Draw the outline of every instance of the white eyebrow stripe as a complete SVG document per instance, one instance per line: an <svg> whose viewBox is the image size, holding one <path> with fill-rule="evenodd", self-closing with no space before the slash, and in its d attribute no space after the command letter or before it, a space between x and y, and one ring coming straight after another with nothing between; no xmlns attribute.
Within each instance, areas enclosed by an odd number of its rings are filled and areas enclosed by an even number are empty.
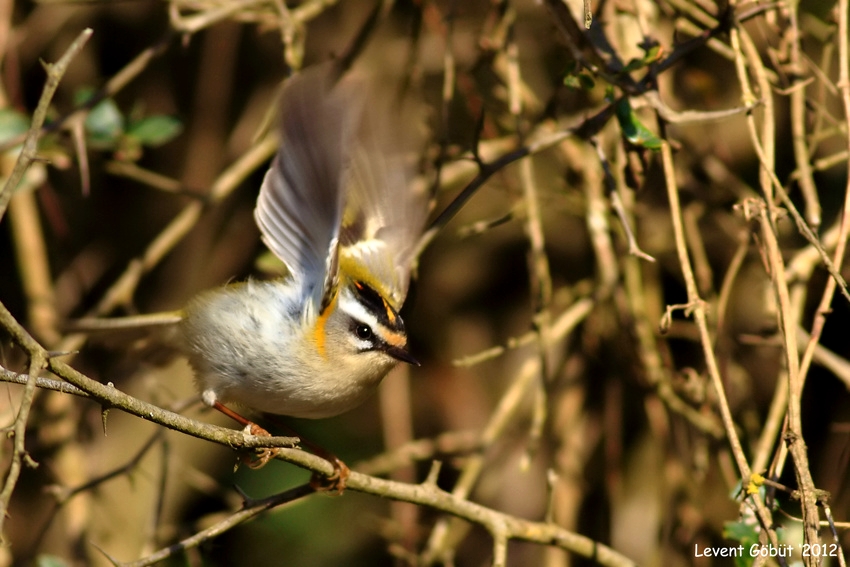
<svg viewBox="0 0 850 567"><path fill-rule="evenodd" d="M348 301L340 301L338 307L342 311L354 319L363 323L369 325L380 341L395 346L401 346L407 342L399 339L405 337L406 335L393 330L382 324L377 316L369 310L348 290L343 291Z"/></svg>
<svg viewBox="0 0 850 567"><path fill-rule="evenodd" d="M340 302L338 308L356 320L366 323L373 327L373 328L380 325L379 321L376 315L365 308L363 304L358 301L352 294L346 293L347 298L351 301Z"/></svg>

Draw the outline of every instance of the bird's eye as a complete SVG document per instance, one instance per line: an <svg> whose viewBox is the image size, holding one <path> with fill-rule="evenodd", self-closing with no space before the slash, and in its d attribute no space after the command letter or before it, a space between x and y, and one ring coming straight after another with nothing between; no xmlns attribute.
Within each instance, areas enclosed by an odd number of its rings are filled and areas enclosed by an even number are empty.
<svg viewBox="0 0 850 567"><path fill-rule="evenodd" d="M358 338L362 340L369 340L373 338L373 332L371 328L367 325L363 324L358 324L355 329L355 333Z"/></svg>

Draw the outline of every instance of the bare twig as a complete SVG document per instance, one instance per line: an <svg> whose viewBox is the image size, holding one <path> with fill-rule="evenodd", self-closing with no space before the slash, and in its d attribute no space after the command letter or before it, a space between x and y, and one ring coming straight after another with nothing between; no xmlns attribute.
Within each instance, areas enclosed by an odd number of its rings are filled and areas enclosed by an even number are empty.
<svg viewBox="0 0 850 567"><path fill-rule="evenodd" d="M821 207L815 185L810 159L811 152L808 146L806 126L806 86L800 84L800 88L791 89L790 98L792 137L795 159L799 175L797 179L806 204L806 218L809 224L816 229L821 223ZM800 81L803 67L801 59L801 32L798 20L799 3L789 5L790 24L787 28L788 40L791 46L789 68L793 80Z"/></svg>
<svg viewBox="0 0 850 567"><path fill-rule="evenodd" d="M17 187L29 167L37 158L37 145L52 97L72 60L82 49L92 34L93 30L86 28L76 39L56 63L44 65L47 73L47 79L39 102L33 114L31 125L24 140L23 147L13 170L9 178L0 191L0 220L4 215L9 201L13 192Z"/></svg>
<svg viewBox="0 0 850 567"><path fill-rule="evenodd" d="M607 547L553 525L522 520L468 501L463 494L448 494L432 484L413 485L379 479L352 471L347 484L350 489L431 507L482 525L493 533L500 533L503 525L506 538L523 540L561 547L587 557L592 557L602 565L622 566L633 565L631 561ZM81 374L66 364L50 359L47 363L50 370L87 393L91 398L101 403L186 434L238 449L250 449L264 447L283 447L276 457L327 476L334 473L332 465L323 459L299 450L289 449L294 439L282 437L260 437L195 421L134 398L109 385L100 384ZM202 531L178 545L155 554L156 559L147 558L131 565L148 565L189 546L196 545L213 535L245 521L267 509L309 493L313 490L301 487L294 491L248 504L246 508L210 529L215 532ZM9 313L0 306L0 323L11 329L20 329ZM21 344L35 353L34 359L39 361L38 354L43 352L33 340L24 336ZM508 417L516 407L517 396L508 396L507 413L497 413L503 419ZM484 438L490 437L501 429L504 423L501 419L492 424ZM521 395L529 382L520 380L514 394ZM527 377L536 376L534 367L523 373ZM30 378L27 385L34 389L38 382ZM30 369L30 376L34 376L37 369ZM536 359L531 359L533 367Z"/></svg>
<svg viewBox="0 0 850 567"><path fill-rule="evenodd" d="M86 100L82 106L75 109L70 113L52 121L49 125L41 127L40 135L50 131L54 131L69 123L73 124L83 121L87 113L99 102L116 94L146 69L152 60L163 53L175 34L169 31L157 42L152 46L147 48L140 53L117 73L111 77L101 89L93 96ZM0 144L0 153L24 142L26 135L12 138Z"/></svg>
<svg viewBox="0 0 850 567"><path fill-rule="evenodd" d="M16 417L9 433L13 438L13 447L11 460L0 494L0 534L8 515L9 502L16 486L24 464L33 468L39 465L28 455L25 447L26 431L30 412L36 392L37 382L35 378L45 363L45 357L40 353L34 353L30 355L29 375ZM1 304L0 309L5 309Z"/></svg>
<svg viewBox="0 0 850 567"><path fill-rule="evenodd" d="M59 83L72 60L81 50L92 34L92 29L85 29L77 38L56 63L45 65L48 76L42 95L33 116L32 122L22 149L11 175L0 193L0 220L2 218L13 192L26 172L37 156L37 146L41 128L47 114L48 106ZM29 376L11 432L14 437L11 462L0 493L0 533L2 533L10 499L17 483L24 463L34 467L35 464L26 452L25 443L29 414L35 395L37 384L36 377L46 362L47 356L43 350L29 350ZM26 337L28 343L34 342L22 328L17 333L13 333L13 337L22 338ZM6 308L0 303L0 310L7 316ZM17 325L3 326L10 329Z"/></svg>
<svg viewBox="0 0 850 567"><path fill-rule="evenodd" d="M804 380L800 372L797 344L796 320L792 309L784 274L784 264L775 234L768 207L760 207L758 213L762 237L770 263L771 276L778 299L777 315L785 343L784 348L789 383L788 412L788 430L786 438L795 466L795 471L801 496L804 517L805 541L813 545L819 543L817 497L809 466L806 446L802 432L801 401ZM810 557L807 564L820 565L820 558Z"/></svg>
<svg viewBox="0 0 850 567"><path fill-rule="evenodd" d="M669 144L664 142L661 150L667 193L670 204L677 254L685 281L690 309L699 331L701 344L708 373L718 399L718 407L725 432L741 478L745 480L749 479L751 471L738 435L733 417L726 398L724 385L713 350L713 341L709 332L705 304L700 297L688 255L676 181L672 153ZM758 520L774 545L778 543L775 531L771 528L772 524L769 511L764 505L758 494L749 495L756 509Z"/></svg>
<svg viewBox="0 0 850 567"><path fill-rule="evenodd" d="M196 547L212 538L269 510L316 492L308 483L281 493L262 499L251 501L246 501L244 507L239 511L228 516L223 520L177 543L136 561L121 563L110 557L113 564L122 567L143 567L152 565Z"/></svg>
<svg viewBox="0 0 850 567"><path fill-rule="evenodd" d="M521 403L537 383L537 378L541 370L539 357L530 357L525 360L514 382L503 395L481 435L482 446L487 447L503 434L508 425L515 419ZM585 299L578 302L562 316L559 322L563 322L562 326L557 323L552 326L550 337L551 343L546 347L551 347L564 340L578 322L588 315L593 304L592 299ZM463 525L449 519L443 519L438 522L432 531L427 547L423 554L423 560L427 562L434 561L445 553L444 547L448 534L464 529ZM460 477L455 485L452 496L462 499L467 498L483 470L485 462L484 455L478 454L469 458L464 466Z"/></svg>

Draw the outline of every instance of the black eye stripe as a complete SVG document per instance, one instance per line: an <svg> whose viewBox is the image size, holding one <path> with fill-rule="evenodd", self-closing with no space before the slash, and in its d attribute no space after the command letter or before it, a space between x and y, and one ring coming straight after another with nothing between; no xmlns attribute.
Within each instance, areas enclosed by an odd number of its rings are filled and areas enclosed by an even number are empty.
<svg viewBox="0 0 850 567"><path fill-rule="evenodd" d="M378 322L383 326L392 331L400 333L404 333L404 325L402 320L392 306L387 303L380 294L367 284L355 280L353 288L356 294L366 309L375 316Z"/></svg>
<svg viewBox="0 0 850 567"><path fill-rule="evenodd" d="M381 326L375 327L356 318L352 317L349 320L348 330L352 337L356 338L359 343L356 347L357 351L361 353L372 351L384 351L390 353L398 349L392 345L403 344L407 341L403 332L394 331L385 329ZM397 358L395 354L390 355Z"/></svg>
<svg viewBox="0 0 850 567"><path fill-rule="evenodd" d="M355 291L364 304L368 307L370 311L379 314L384 313L386 310L384 306L384 301L380 294L368 285L358 281L359 282L354 282Z"/></svg>

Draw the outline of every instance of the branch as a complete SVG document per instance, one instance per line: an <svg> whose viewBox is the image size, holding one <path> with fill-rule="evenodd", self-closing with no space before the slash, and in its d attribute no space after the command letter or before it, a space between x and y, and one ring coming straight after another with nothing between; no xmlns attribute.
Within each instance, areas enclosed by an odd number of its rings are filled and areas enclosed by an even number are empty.
<svg viewBox="0 0 850 567"><path fill-rule="evenodd" d="M567 530L551 522L536 522L522 519L483 506L447 492L428 481L420 484L411 484L382 479L352 471L347 482L347 489L391 499L420 505L451 514L484 527L493 535L496 542L513 539L557 547L591 559L606 567L633 567L635 563L612 549L591 539ZM255 501L248 500L243 508L222 521L172 546L163 549L139 561L128 563L114 563L123 567L145 567L191 547L195 547L204 541L273 508L314 492L308 485L303 485L279 494Z"/></svg>
<svg viewBox="0 0 850 567"><path fill-rule="evenodd" d="M41 129L46 117L50 103L57 88L68 67L75 56L81 51L93 32L90 28L86 28L79 35L59 60L54 64L43 63L43 65L47 73L47 79L39 102L34 112L32 121L24 142L23 147L10 176L0 192L0 220L2 219L12 194L17 187L30 165L37 159L37 146L41 133Z"/></svg>
<svg viewBox="0 0 850 567"><path fill-rule="evenodd" d="M51 100L60 81L73 58L78 54L92 34L92 30L87 28L74 41L56 64L45 64L48 78L37 107L23 147L10 176L0 193L0 218L1 220L13 193L29 167L36 159L38 139ZM20 475L24 463L34 467L38 465L27 454L25 446L26 431L30 409L34 400L37 384L35 378L44 365L47 355L46 351L40 349L29 352L29 375L17 414L10 432L14 439L11 462L0 495L0 533L2 533L5 520L7 516L8 505ZM29 335L21 328L17 335L23 337ZM18 325L12 318L13 325L10 330ZM1 305L5 317L6 312L5 307Z"/></svg>
<svg viewBox="0 0 850 567"><path fill-rule="evenodd" d="M608 547L549 522L536 522L517 518L470 501L461 495L450 494L431 483L411 484L381 479L358 472L352 471L347 483L348 489L405 502L427 506L481 525L494 534L502 534L508 539L517 539L545 545L552 545L595 560L601 565L616 567L635 565L632 561ZM177 431L239 450L272 447L281 448L277 458L313 472L326 475L334 474L332 465L324 459L297 449L292 449L293 439L286 437L262 437L193 420L130 396L109 385L105 385L88 378L67 365L52 359L47 363L50 370L75 385L80 390L65 390L76 395L85 395L109 407L118 409ZM262 512L313 492L308 484L284 493L255 501L248 501L243 509L219 523L183 541L139 561L120 565L139 567L157 562L175 553L195 546L209 538L250 519ZM23 377L0 367L0 381L21 383ZM32 384L58 389L54 380L35 380Z"/></svg>
<svg viewBox="0 0 850 567"><path fill-rule="evenodd" d="M291 448L297 440L289 437L262 437L193 420L131 396L108 384L97 382L55 358L48 358L48 354L17 322L4 306L0 303L0 325L8 329L16 343L29 352L34 362L47 360L47 368L107 408L114 408L185 434L240 450L274 447L279 449L276 458L328 477L334 473L333 466L327 460L298 449ZM633 562L610 548L554 524L522 520L466 500L467 492L452 494L445 492L432 483L415 485L380 479L353 471L346 484L349 489L416 504L424 505L482 525L492 533L511 539L517 539L560 547L610 566L632 566ZM482 437L485 442L503 428L508 418L518 406L520 395L531 381L527 379L516 382L516 394L505 398L504 411L494 413L494 421ZM254 503L228 519L222 528L231 527L291 498L277 496ZM534 378L539 371L539 359L530 359L530 366L521 375ZM189 542L178 544L179 550L209 538L205 531L194 535ZM34 390L39 381L31 378L38 373L38 368L31 368L27 388ZM21 378L3 368L0 379L8 377L17 382ZM150 565L144 560L130 565Z"/></svg>

